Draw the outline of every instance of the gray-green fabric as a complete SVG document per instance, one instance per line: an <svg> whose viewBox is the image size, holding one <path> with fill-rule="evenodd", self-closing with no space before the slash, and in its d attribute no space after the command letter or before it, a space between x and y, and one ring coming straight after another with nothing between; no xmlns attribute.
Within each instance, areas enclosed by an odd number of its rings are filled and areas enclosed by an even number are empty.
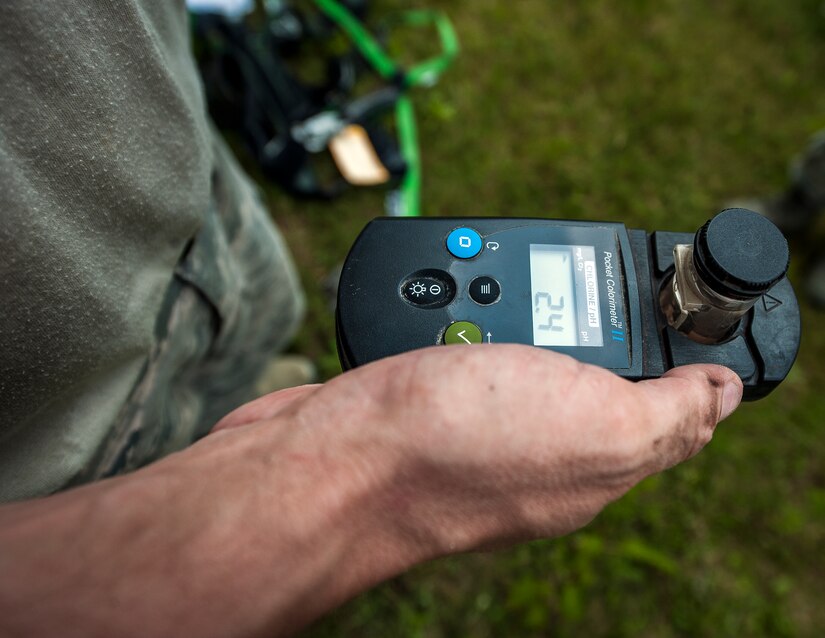
<svg viewBox="0 0 825 638"><path fill-rule="evenodd" d="M190 52L187 17L182 1L140 0L13 0L0 3L0 370L0 501L48 494L66 486L133 468L189 443L226 411L250 397L251 382L269 355L287 340L302 310L298 282L280 238L267 219L254 190L209 127L198 77Z"/></svg>

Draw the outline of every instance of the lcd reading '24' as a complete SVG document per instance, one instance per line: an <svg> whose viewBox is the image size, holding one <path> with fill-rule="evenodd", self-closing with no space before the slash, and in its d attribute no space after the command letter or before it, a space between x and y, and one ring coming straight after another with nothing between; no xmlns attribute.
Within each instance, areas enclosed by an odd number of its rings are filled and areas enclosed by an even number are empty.
<svg viewBox="0 0 825 638"><path fill-rule="evenodd" d="M531 296L533 300L533 346L570 346L599 347L603 346L594 246L530 244Z"/></svg>

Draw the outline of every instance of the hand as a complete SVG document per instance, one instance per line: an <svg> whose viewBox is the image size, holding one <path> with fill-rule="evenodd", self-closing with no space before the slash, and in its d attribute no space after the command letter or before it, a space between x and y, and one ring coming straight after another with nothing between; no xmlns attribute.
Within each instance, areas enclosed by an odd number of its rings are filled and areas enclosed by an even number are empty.
<svg viewBox="0 0 825 638"><path fill-rule="evenodd" d="M436 555L540 537L559 536L585 525L606 505L647 476L690 458L710 441L716 424L734 411L742 396L742 383L736 375L722 366L698 365L671 370L661 379L632 383L598 367L582 364L568 357L530 347L503 345L440 347L408 353L349 372L326 385L300 388L262 398L229 415L215 429L226 429L291 413L292 417L332 439L337 435L358 440L360 480L381 483L381 501L385 522L424 545L424 554ZM390 475L376 478L388 466L392 467Z"/></svg>

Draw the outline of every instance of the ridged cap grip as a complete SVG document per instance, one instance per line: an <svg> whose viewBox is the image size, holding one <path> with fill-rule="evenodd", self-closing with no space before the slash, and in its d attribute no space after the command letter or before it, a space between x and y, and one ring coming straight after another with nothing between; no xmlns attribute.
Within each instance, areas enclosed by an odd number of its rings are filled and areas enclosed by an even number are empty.
<svg viewBox="0 0 825 638"><path fill-rule="evenodd" d="M724 296L741 299L749 299L761 296L786 275L790 258L787 240L775 225L763 216L751 210L739 208L725 209L706 223L696 234L694 242L694 263L698 274L711 289Z"/></svg>

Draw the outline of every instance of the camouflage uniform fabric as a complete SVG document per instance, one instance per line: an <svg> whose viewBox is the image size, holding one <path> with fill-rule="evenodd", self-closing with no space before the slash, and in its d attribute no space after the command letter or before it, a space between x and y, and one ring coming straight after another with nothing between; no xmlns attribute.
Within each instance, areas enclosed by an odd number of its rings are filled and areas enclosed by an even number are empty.
<svg viewBox="0 0 825 638"><path fill-rule="evenodd" d="M227 412L252 397L255 377L295 330L304 307L299 284L288 253L253 187L210 126L190 47L188 17L182 0L43 0L36 2L0 2L0 269L0 502L49 494L66 487L131 470L193 442Z"/></svg>
<svg viewBox="0 0 825 638"><path fill-rule="evenodd" d="M128 471L181 448L204 435L223 415L253 398L254 384L274 353L282 349L293 335L303 311L303 297L283 240L269 221L252 184L244 177L225 145L216 139L215 205L209 208L204 224L177 268L156 324L156 341L139 381L94 459L74 482L84 482Z"/></svg>

